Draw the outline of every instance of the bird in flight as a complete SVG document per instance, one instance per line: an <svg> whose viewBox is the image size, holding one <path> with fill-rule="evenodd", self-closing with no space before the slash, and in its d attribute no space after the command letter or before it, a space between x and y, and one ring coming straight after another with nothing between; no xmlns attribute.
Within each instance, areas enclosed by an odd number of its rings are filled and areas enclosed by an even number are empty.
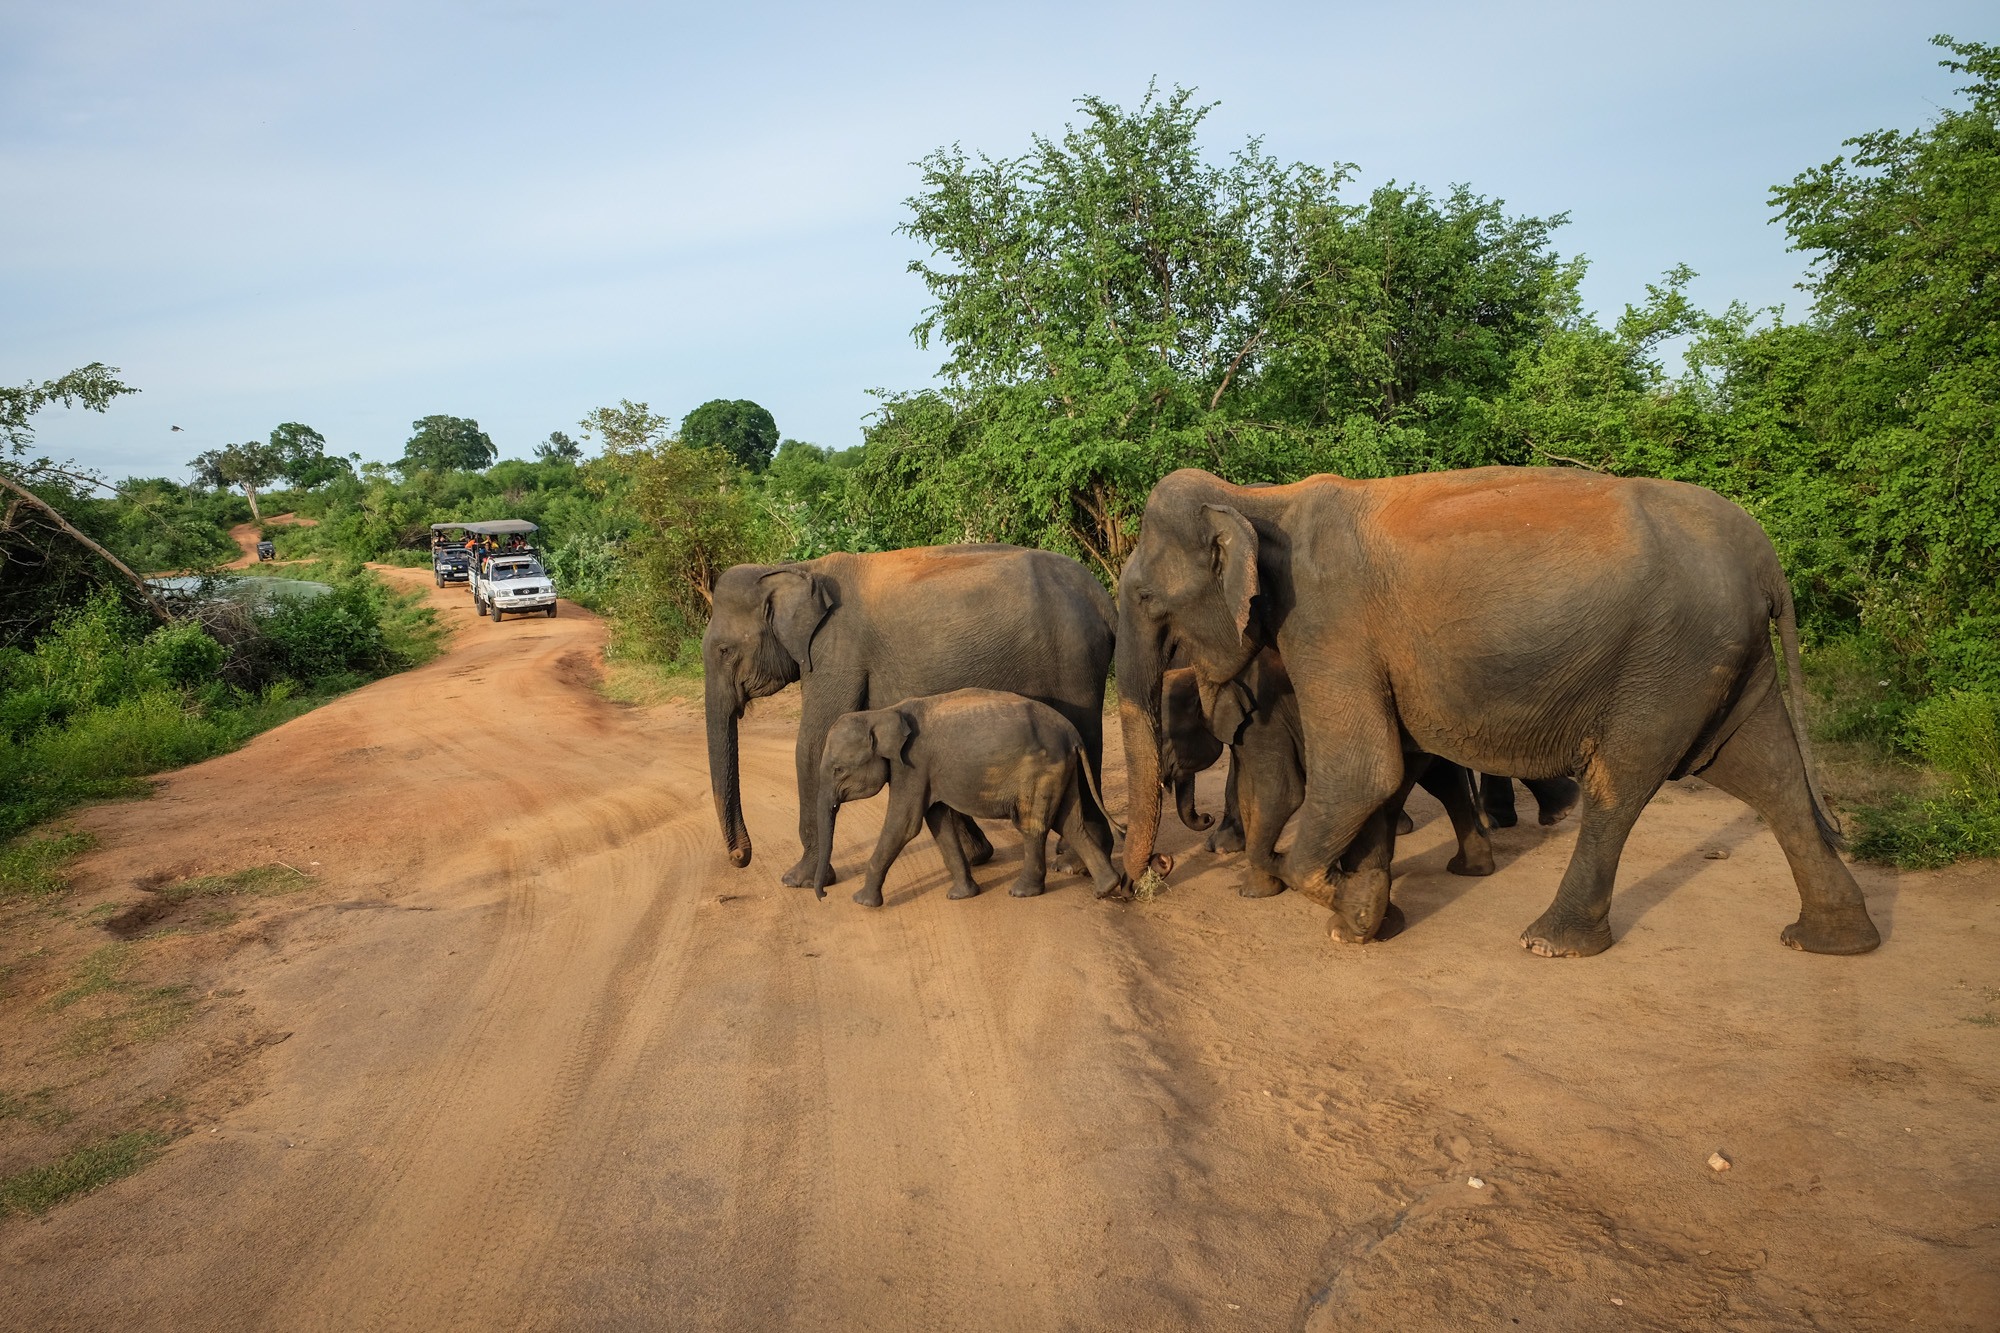
<svg viewBox="0 0 2000 1333"><path fill-rule="evenodd" d="M176 425L171 426L171 432L182 432L184 429Z"/></svg>

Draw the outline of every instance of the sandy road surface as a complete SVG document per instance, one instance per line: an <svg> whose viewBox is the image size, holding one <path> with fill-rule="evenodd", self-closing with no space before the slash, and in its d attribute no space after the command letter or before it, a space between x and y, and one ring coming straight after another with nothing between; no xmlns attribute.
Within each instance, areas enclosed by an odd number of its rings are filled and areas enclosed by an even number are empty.
<svg viewBox="0 0 2000 1333"><path fill-rule="evenodd" d="M235 525L228 532L239 549L240 555L223 566L230 569L250 567L258 563L256 547L261 537L262 528L266 526L317 526L318 520L287 512L269 517L261 523L254 522Z"/></svg>
<svg viewBox="0 0 2000 1333"><path fill-rule="evenodd" d="M1776 944L1797 903L1775 845L1744 806L1699 786L1665 792L1632 838L1613 918L1620 944L1594 961L1538 960L1514 942L1550 896L1575 826L1499 832L1502 872L1483 882L1445 876L1447 824L1428 804L1398 866L1408 932L1362 950L1332 945L1310 903L1237 898L1233 867L1170 839L1184 861L1167 896L1148 904L1099 904L1075 876L1030 902L995 891L955 904L927 838L911 845L878 912L777 885L795 846L790 723L778 712L745 723L745 798L758 858L743 872L726 866L708 800L700 719L688 710L619 708L590 689L603 630L582 612L489 625L452 588L453 651L173 777L158 799L89 812L104 846L85 863L85 888L114 898L149 869L317 862L314 898L242 925L211 979L280 1041L255 1061L256 1096L183 1139L149 1170L36 1220L0 1223L0 1325L16 1328L1451 1329L1458 1328L2000 1328L2000 1029L1966 1020L1995 1009L2000 880L1990 865L1923 877L1863 873L1887 945L1866 959L1807 958ZM872 839L881 798L844 818L837 863L852 869ZM1019 845L999 832L983 884L1007 884Z"/></svg>

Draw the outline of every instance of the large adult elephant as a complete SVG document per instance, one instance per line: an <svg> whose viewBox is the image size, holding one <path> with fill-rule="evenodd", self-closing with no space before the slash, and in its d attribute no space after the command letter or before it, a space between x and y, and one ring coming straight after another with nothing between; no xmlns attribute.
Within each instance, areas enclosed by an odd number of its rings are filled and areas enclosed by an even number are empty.
<svg viewBox="0 0 2000 1333"><path fill-rule="evenodd" d="M1523 945L1546 956L1591 956L1610 946L1609 902L1621 849L1640 812L1664 780L1696 772L1762 814L1789 859L1803 907L1782 941L1813 953L1863 953L1880 943L1858 887L1834 849L1833 823L1810 786L1806 742L1782 706L1769 628L1776 622L1795 714L1802 694L1792 596L1769 538L1745 510L1698 486L1561 469L1488 468L1363 481L1324 476L1277 488L1239 488L1197 469L1172 473L1148 496L1141 537L1120 578L1118 681L1129 778L1127 867L1142 874L1158 832L1158 781L1160 682L1169 651L1178 650L1208 684L1232 680L1265 645L1278 648L1298 694L1307 751L1306 799L1280 873L1291 886L1333 907L1333 936L1356 943L1372 937L1387 908L1392 837L1384 807L1407 788L1406 752L1421 749L1479 772L1535 779L1576 773L1583 789L1579 839L1552 906L1523 933Z"/></svg>
<svg viewBox="0 0 2000 1333"><path fill-rule="evenodd" d="M1101 771L1103 698L1114 642L1113 610L1107 593L1078 562L1057 554L1002 545L961 545L859 554L835 554L799 563L733 566L718 579L703 647L707 731L713 798L730 859L738 868L750 863L753 848L741 808L737 724L748 702L799 682L803 699L796 754L801 859L782 877L787 885L811 885L817 862L814 827L819 762L828 730L841 714L963 688L1001 689L1041 701L1060 711L1081 733L1093 771ZM1086 812L1107 853L1113 845L1101 809ZM988 851L976 827L961 824L970 852Z"/></svg>

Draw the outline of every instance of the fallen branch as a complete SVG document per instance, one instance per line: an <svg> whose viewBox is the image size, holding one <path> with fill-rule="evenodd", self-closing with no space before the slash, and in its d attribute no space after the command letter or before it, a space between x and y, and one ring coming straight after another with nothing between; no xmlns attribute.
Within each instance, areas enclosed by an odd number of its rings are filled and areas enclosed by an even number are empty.
<svg viewBox="0 0 2000 1333"><path fill-rule="evenodd" d="M102 559L127 579L138 592L152 614L163 624L173 624L172 618L151 587L138 575L101 545L72 525L61 513L5 474L0 472L0 485L12 491L24 502L53 521L59 529Z"/></svg>

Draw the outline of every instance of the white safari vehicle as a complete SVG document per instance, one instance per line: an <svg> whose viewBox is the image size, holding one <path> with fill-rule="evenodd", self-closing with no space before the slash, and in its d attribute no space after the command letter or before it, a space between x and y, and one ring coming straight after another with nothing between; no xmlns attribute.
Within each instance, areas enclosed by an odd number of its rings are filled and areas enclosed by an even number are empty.
<svg viewBox="0 0 2000 1333"><path fill-rule="evenodd" d="M528 539L536 530L536 525L524 520L498 520L465 524L465 529L483 544L474 553L468 580L477 613L499 622L505 614L539 614L556 616L556 596L552 581Z"/></svg>

